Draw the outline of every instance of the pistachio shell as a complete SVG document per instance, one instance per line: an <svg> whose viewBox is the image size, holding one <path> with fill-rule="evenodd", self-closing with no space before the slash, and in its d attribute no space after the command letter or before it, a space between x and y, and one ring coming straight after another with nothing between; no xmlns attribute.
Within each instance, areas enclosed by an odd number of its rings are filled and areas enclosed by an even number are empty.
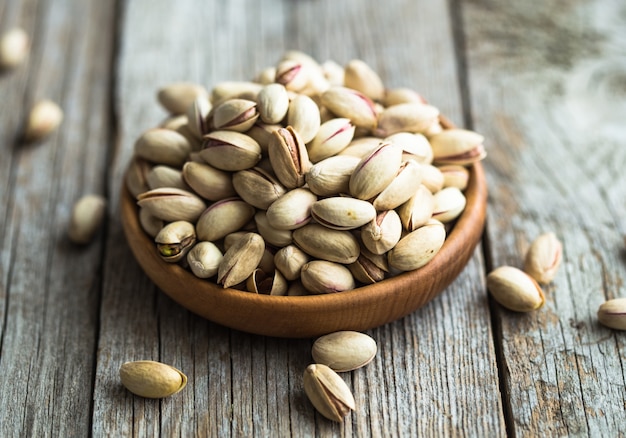
<svg viewBox="0 0 626 438"><path fill-rule="evenodd" d="M193 103L197 96L201 96L205 97L208 96L208 92L203 86L188 82L175 82L167 85L158 90L157 97L159 103L168 111L173 114L185 114L188 109Z"/></svg>
<svg viewBox="0 0 626 438"><path fill-rule="evenodd" d="M202 199L190 192L173 188L159 188L140 194L137 203L141 208L144 208L154 216L165 221L170 222L181 220L185 220L194 223L206 208L206 204Z"/></svg>
<svg viewBox="0 0 626 438"><path fill-rule="evenodd" d="M339 156L352 156L356 157L360 159L370 154L374 150L381 145L381 139L376 137L368 136L364 136L366 137L355 138L350 142L348 146L338 153Z"/></svg>
<svg viewBox="0 0 626 438"><path fill-rule="evenodd" d="M541 284L549 284L555 276L561 263L562 255L562 244L557 238L555 234L551 232L547 232L540 235L533 241L525 256L524 271Z"/></svg>
<svg viewBox="0 0 626 438"><path fill-rule="evenodd" d="M316 294L323 294L340 292L353 289L355 285L354 279L349 269L343 265L338 263L322 260L314 260L307 263L302 267L301 274L301 281L305 288L310 292Z"/></svg>
<svg viewBox="0 0 626 438"><path fill-rule="evenodd" d="M133 197L137 198L142 193L150 190L147 181L147 176L152 166L152 164L142 158L135 155L130 162L128 170L125 176L125 181L126 187Z"/></svg>
<svg viewBox="0 0 626 438"><path fill-rule="evenodd" d="M319 412L325 417L333 421L342 422L344 417L350 413L350 411L355 409L355 403L354 398L347 384L331 369L325 365L321 364L311 364L306 368L303 378L303 386L308 398L316 409Z"/></svg>
<svg viewBox="0 0 626 438"><path fill-rule="evenodd" d="M409 160L402 163L395 178L376 196L372 203L377 211L391 210L401 205L411 198L421 184L422 174L422 166L415 161Z"/></svg>
<svg viewBox="0 0 626 438"><path fill-rule="evenodd" d="M288 192L272 174L258 167L237 172L232 176L232 183L238 195L247 202L257 208L266 209L275 201Z"/></svg>
<svg viewBox="0 0 626 438"><path fill-rule="evenodd" d="M349 185L350 193L356 198L365 200L373 197L380 193L390 184L397 174L402 162L402 150L398 147L390 143L382 143L372 152L367 156L362 159L355 169L350 179Z"/></svg>
<svg viewBox="0 0 626 438"><path fill-rule="evenodd" d="M373 100L382 100L385 93L385 88L382 81L376 72L371 67L361 60L350 60L344 68L344 83L345 87L351 88L362 93Z"/></svg>
<svg viewBox="0 0 626 438"><path fill-rule="evenodd" d="M401 237L402 231L402 224L399 214L394 210L381 211L372 221L362 227L361 232L361 239L366 248L375 254L383 254L392 249L397 244Z"/></svg>
<svg viewBox="0 0 626 438"><path fill-rule="evenodd" d="M253 233L247 233L233 244L226 252L218 270L218 276L217 281L222 284L226 288L236 285L246 280L258 266L263 256L265 249L265 243L263 239L259 234Z"/></svg>
<svg viewBox="0 0 626 438"><path fill-rule="evenodd" d="M379 116L376 134L381 137L386 137L395 133L402 132L406 132L421 133L427 130L433 123L437 121L439 114L439 110L431 105L418 103L405 103L387 107Z"/></svg>
<svg viewBox="0 0 626 438"><path fill-rule="evenodd" d="M305 181L305 174L309 170L310 164L305 144L298 133L291 127L278 129L274 132L268 148L268 152L270 161L278 179L286 188L291 189L303 186Z"/></svg>
<svg viewBox="0 0 626 438"><path fill-rule="evenodd" d="M320 127L315 137L307 147L309 156L312 162L316 163L324 159L332 156L336 154L346 147L352 140L356 128L351 123L349 119L343 118L334 118L323 123Z"/></svg>
<svg viewBox="0 0 626 438"><path fill-rule="evenodd" d="M377 346L375 340L366 334L354 331L339 331L319 337L314 343L312 347L312 354L313 360L317 363L326 365L337 372L346 372L355 370L364 366L371 362L375 356L377 351Z"/></svg>
<svg viewBox="0 0 626 438"><path fill-rule="evenodd" d="M414 231L419 227L427 223L432 216L435 207L433 194L422 183L418 188L412 197L406 202L400 206L397 210L403 226L407 231Z"/></svg>
<svg viewBox="0 0 626 438"><path fill-rule="evenodd" d="M211 101L215 107L224 102L230 99L242 98L248 100L256 101L257 95L263 87L261 84L248 81L224 81L216 84L211 91Z"/></svg>
<svg viewBox="0 0 626 438"><path fill-rule="evenodd" d="M303 251L293 244L290 244L277 251L274 257L275 266L283 275L286 279L291 281L300 277L301 268L310 260L310 257Z"/></svg>
<svg viewBox="0 0 626 438"><path fill-rule="evenodd" d="M308 254L317 259L330 261L347 264L352 263L357 260L360 250L359 245L356 239L349 231L333 230L318 224L309 224L293 231L293 237L295 244Z"/></svg>
<svg viewBox="0 0 626 438"><path fill-rule="evenodd" d="M430 142L433 150L434 158L434 162L438 164L450 164L467 165L485 158L486 154L483 144L484 137L475 132L463 129L448 129L430 137Z"/></svg>
<svg viewBox="0 0 626 438"><path fill-rule="evenodd" d="M444 184L444 176L440 169L433 165L423 165L422 170L422 184L428 188L433 194L436 193L442 189Z"/></svg>
<svg viewBox="0 0 626 438"><path fill-rule="evenodd" d="M223 258L223 254L220 250L213 242L203 241L195 244L187 254L187 261L191 270L196 277L203 278L210 278L216 275L220 264Z"/></svg>
<svg viewBox="0 0 626 438"><path fill-rule="evenodd" d="M320 161L313 165L305 175L305 181L311 191L319 196L334 196L343 193L349 192L349 184L350 178L355 169L360 162L360 158L349 156L333 156Z"/></svg>
<svg viewBox="0 0 626 438"><path fill-rule="evenodd" d="M182 174L185 181L194 191L204 198L211 201L216 201L235 196L236 192L233 186L232 178L230 173L218 169L208 164L188 161L183 167Z"/></svg>
<svg viewBox="0 0 626 438"><path fill-rule="evenodd" d="M287 117L287 122L300 136L303 142L307 143L314 139L320 128L321 122L319 109L316 103L309 97L305 95L298 95L290 101Z"/></svg>
<svg viewBox="0 0 626 438"><path fill-rule="evenodd" d="M134 146L135 154L140 157L153 163L167 165L172 167L179 168L185 163L191 151L191 147L187 139L177 132L168 129L158 128L154 128L145 132L139 137Z"/></svg>
<svg viewBox="0 0 626 438"><path fill-rule="evenodd" d="M237 197L231 197L215 202L202 213L197 222L196 227L199 240L210 241L215 241L222 238L228 234L239 230L254 217L255 211L254 207Z"/></svg>
<svg viewBox="0 0 626 438"><path fill-rule="evenodd" d="M289 108L289 97L286 89L282 84L274 83L262 88L257 97L257 104L260 117L263 122L269 124L279 124L285 117Z"/></svg>
<svg viewBox="0 0 626 438"><path fill-rule="evenodd" d="M383 139L384 142L390 142L400 146L403 150L403 158L406 160L411 159L421 164L431 164L433 160L433 154L431 146L428 140L424 135L419 133L400 132L390 135Z"/></svg>
<svg viewBox="0 0 626 438"><path fill-rule="evenodd" d="M258 232L268 244L281 248L292 243L293 239L291 230L280 230L275 228L270 225L265 211L258 211L254 217Z"/></svg>
<svg viewBox="0 0 626 438"><path fill-rule="evenodd" d="M280 84L284 85L287 90L294 91L299 91L303 89L307 86L309 79L308 69L307 69L305 64L298 60L286 59L281 61L280 61L276 67L276 74L275 81Z"/></svg>
<svg viewBox="0 0 626 438"><path fill-rule="evenodd" d="M156 243L159 254L164 261L172 263L178 262L185 257L196 241L196 234L194 225L186 221L176 221L167 224L161 229L154 239Z"/></svg>
<svg viewBox="0 0 626 438"><path fill-rule="evenodd" d="M30 39L25 30L16 27L11 29L10 29L0 36L0 69L5 69L14 68L21 64L26 58L30 50Z"/></svg>
<svg viewBox="0 0 626 438"><path fill-rule="evenodd" d="M321 95L321 103L325 106L338 117L350 119L355 126L368 129L372 129L376 126L377 120L377 114L373 103L368 97L357 91L349 88L335 86L330 88Z"/></svg>
<svg viewBox="0 0 626 438"><path fill-rule="evenodd" d="M29 113L24 133L24 141L33 142L41 140L50 134L58 128L64 118L63 111L56 103L48 99L44 99L35 103Z"/></svg>
<svg viewBox="0 0 626 438"><path fill-rule="evenodd" d="M106 199L101 195L90 194L82 197L75 203L73 207L68 231L68 235L71 241L78 244L86 244L92 241L95 235L100 228L104 219L106 212Z"/></svg>
<svg viewBox="0 0 626 438"><path fill-rule="evenodd" d="M390 266L402 271L409 271L417 269L427 264L437 253L443 245L446 235L445 229L442 223L436 220L430 220L428 223L411 232L401 239L398 243L388 254L388 261Z"/></svg>
<svg viewBox="0 0 626 438"><path fill-rule="evenodd" d="M317 200L317 196L309 190L305 188L297 188L288 192L279 198L268 207L267 212L267 220L272 227L279 230L292 230L306 225L311 219L311 207Z"/></svg>
<svg viewBox="0 0 626 438"><path fill-rule="evenodd" d="M597 316L600 323L607 327L617 330L626 330L626 298L615 298L607 301L600 305L597 312Z"/></svg>
<svg viewBox="0 0 626 438"><path fill-rule="evenodd" d="M425 98L421 95L415 91L409 88L394 88L386 90L385 95L383 101L384 106L387 107L404 103L419 103L426 104L427 102Z"/></svg>
<svg viewBox="0 0 626 438"><path fill-rule="evenodd" d="M379 265L374 262L373 258L378 256L374 254L370 254L368 250L362 248L358 260L349 265L348 268L351 272L356 280L364 284L372 284L384 280L386 276L388 269L381 268ZM379 258L384 256L378 255Z"/></svg>
<svg viewBox="0 0 626 438"><path fill-rule="evenodd" d="M444 187L455 187L461 190L465 190L468 184L469 180L469 172L467 168L463 166L459 165L444 165L439 167L444 179L443 184Z"/></svg>
<svg viewBox="0 0 626 438"><path fill-rule="evenodd" d="M216 130L226 130L240 132L245 132L255 123L259 116L256 101L235 98L227 100L216 107L213 112L213 125Z"/></svg>
<svg viewBox="0 0 626 438"><path fill-rule="evenodd" d="M209 100L208 95L203 94L196 97L190 106L187 111L187 123L190 130L198 139L200 139L209 132L209 122L208 117L212 109L212 105Z"/></svg>
<svg viewBox="0 0 626 438"><path fill-rule="evenodd" d="M164 226L164 221L152 215L148 210L144 208L140 208L138 215L140 224L142 228L150 237L154 238Z"/></svg>
<svg viewBox="0 0 626 438"><path fill-rule="evenodd" d="M139 396L147 398L162 398L170 396L180 391L186 386L187 378L181 371L169 365L158 362L146 360L127 362L121 365L119 372L122 384L130 391Z"/></svg>
<svg viewBox="0 0 626 438"><path fill-rule="evenodd" d="M189 190L190 188L184 181L181 170L169 166L161 165L157 165L152 167L146 176L146 180L150 189L170 187L177 188L184 190Z"/></svg>
<svg viewBox="0 0 626 438"><path fill-rule="evenodd" d="M214 131L205 136L203 146L205 147L200 152L200 156L209 164L219 169L229 171L236 171L250 168L255 166L261 159L261 148L259 144L249 136L238 132L230 131Z"/></svg>
<svg viewBox="0 0 626 438"><path fill-rule="evenodd" d="M500 266L487 275L487 287L493 298L503 306L510 310L521 312L529 312L538 309L543 306L545 299L543 292L535 280L527 274L517 268L510 266Z"/></svg>
<svg viewBox="0 0 626 438"><path fill-rule="evenodd" d="M466 199L462 192L457 187L447 187L434 194L434 208L432 217L444 223L450 222L457 218L464 210L466 203Z"/></svg>
<svg viewBox="0 0 626 438"><path fill-rule="evenodd" d="M357 228L373 220L376 216L376 211L373 205L367 201L346 197L330 197L314 202L311 207L311 216L319 223L327 227L340 230L348 230Z"/></svg>

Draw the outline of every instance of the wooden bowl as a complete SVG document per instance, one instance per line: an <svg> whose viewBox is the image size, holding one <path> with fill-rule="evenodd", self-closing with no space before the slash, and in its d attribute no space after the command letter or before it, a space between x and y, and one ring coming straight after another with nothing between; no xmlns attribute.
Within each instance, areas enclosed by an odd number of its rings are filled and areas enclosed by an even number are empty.
<svg viewBox="0 0 626 438"><path fill-rule="evenodd" d="M323 295L297 296L270 296L223 288L212 281L198 278L192 273L178 265L164 262L157 253L155 243L142 229L138 220L138 211L135 200L123 184L121 196L121 219L128 243L136 259L150 279L172 299L190 311L212 321L228 327L255 334L278 337L295 338L313 337L341 330L364 331L404 317L429 302L456 278L468 262L482 234L485 219L487 196L487 187L482 164L476 163L470 167L470 179L465 193L467 200L466 208L457 221L437 255L424 267L374 284L343 292Z"/></svg>

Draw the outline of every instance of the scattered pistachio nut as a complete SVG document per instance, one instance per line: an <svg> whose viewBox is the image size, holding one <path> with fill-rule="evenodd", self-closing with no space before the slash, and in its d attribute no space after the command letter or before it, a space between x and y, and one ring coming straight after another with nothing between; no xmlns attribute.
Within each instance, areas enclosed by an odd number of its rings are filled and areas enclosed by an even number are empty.
<svg viewBox="0 0 626 438"><path fill-rule="evenodd" d="M303 386L307 396L317 411L325 417L333 421L339 422L343 422L344 417L356 408L354 397L346 383L337 373L327 366L322 364L309 364L306 369L303 378Z"/></svg>
<svg viewBox="0 0 626 438"><path fill-rule="evenodd" d="M377 351L377 346L375 340L366 334L355 331L340 331L319 337L314 343L312 349L312 354L313 360L317 363L326 365L337 372L345 372L355 370L364 366L371 362L375 356Z"/></svg>
<svg viewBox="0 0 626 438"><path fill-rule="evenodd" d="M91 194L82 197L75 203L73 207L68 231L68 235L71 241L78 244L85 244L90 243L101 226L106 212L106 200L103 196Z"/></svg>
<svg viewBox="0 0 626 438"><path fill-rule="evenodd" d="M196 242L196 234L194 225L186 221L176 221L169 223L163 227L155 237L157 248L162 259L168 262L173 263L177 262L184 258Z"/></svg>
<svg viewBox="0 0 626 438"><path fill-rule="evenodd" d="M24 135L24 139L29 142L39 141L46 137L58 128L63 119L63 110L55 102L45 99L35 103L30 112L26 125Z"/></svg>
<svg viewBox="0 0 626 438"><path fill-rule="evenodd" d="M556 274L560 265L562 257L562 244L557 238L555 234L551 232L547 232L542 234L535 239L526 253L524 265L524 271L541 284L547 284L552 281Z"/></svg>
<svg viewBox="0 0 626 438"><path fill-rule="evenodd" d="M597 312L597 316L600 323L609 328L620 330L626 330L626 298L615 298L607 301L600 305Z"/></svg>
<svg viewBox="0 0 626 438"><path fill-rule="evenodd" d="M7 69L14 68L21 64L27 57L30 49L30 39L26 31L19 27L15 27L4 33L0 38L0 69Z"/></svg>
<svg viewBox="0 0 626 438"><path fill-rule="evenodd" d="M528 312L539 309L544 305L545 299L542 289L534 279L520 269L510 266L501 266L491 271L487 276L487 287L494 299L504 307L510 310L518 312Z"/></svg>
<svg viewBox="0 0 626 438"><path fill-rule="evenodd" d="M175 394L183 389L187 383L187 377L179 370L169 365L154 361L148 360L141 360L139 361L127 362L121 365L119 372L122 384L131 392L139 396L147 398L164 398Z"/></svg>

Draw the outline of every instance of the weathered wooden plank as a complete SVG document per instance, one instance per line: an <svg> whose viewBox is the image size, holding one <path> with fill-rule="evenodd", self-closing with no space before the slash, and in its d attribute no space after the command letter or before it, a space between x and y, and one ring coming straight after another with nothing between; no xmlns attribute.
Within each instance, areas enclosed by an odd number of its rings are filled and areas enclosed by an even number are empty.
<svg viewBox="0 0 626 438"><path fill-rule="evenodd" d="M623 433L625 384L624 361L626 354L623 335L604 328L597 323L596 309L607 298L625 296L626 267L623 262L626 175L623 171L626 157L623 145L623 121L626 116L624 6L612 1L536 2L534 6L506 1L476 1L462 4L467 48L473 126L489 138L487 170L491 190L488 227L489 249L493 267L507 263L521 268L525 251L536 236L545 231L555 231L564 244L563 264L553 283L546 288L546 307L529 315L517 315L495 306L505 390L508 395L511 429L516 435L585 436L615 436Z"/></svg>
<svg viewBox="0 0 626 438"><path fill-rule="evenodd" d="M24 28L32 38L32 51L26 63L1 75L0 142L2 158L0 166L0 197L3 207L0 217L0 373L0 436L84 436L89 434L93 373L97 335L100 288L100 264L103 235L91 246L81 247L70 244L65 234L73 202L86 193L105 193L104 179L111 141L109 85L113 50L113 35L101 35L100 26L111 28L114 21L113 4L99 2L19 1L2 4L2 30L18 25ZM63 125L48 139L37 144L26 145L20 140L23 121L31 104L40 98L49 98L59 103L66 113Z"/></svg>
<svg viewBox="0 0 626 438"><path fill-rule="evenodd" d="M301 49L322 61L332 59L342 64L353 58L362 58L379 71L388 85L415 87L455 121L462 121L460 98L449 11L443 3L398 1L381 9L379 2L348 1L292 2L284 0L269 0L258 2L207 2L201 7L190 1L178 2L175 9L167 2L131 2L125 6L118 70L120 76L116 91L121 143L111 177L112 216L104 268L104 283L92 430L95 436L134 435L291 436L404 436L448 434L504 435L504 427L481 258L478 253L461 277L439 298L407 318L369 332L379 343L379 354L367 368L343 375L354 391L359 408L342 426L328 421L315 412L302 391L302 373L310 360L310 340L289 340L266 338L233 331L202 320L180 308L148 283L124 244L115 201L136 137L167 115L155 102L156 88L176 80L191 80L210 86L221 80L248 79L264 66L273 65L286 49ZM188 389L163 401L143 400L128 394L119 384L117 370L125 360L157 359L181 368L189 377Z"/></svg>

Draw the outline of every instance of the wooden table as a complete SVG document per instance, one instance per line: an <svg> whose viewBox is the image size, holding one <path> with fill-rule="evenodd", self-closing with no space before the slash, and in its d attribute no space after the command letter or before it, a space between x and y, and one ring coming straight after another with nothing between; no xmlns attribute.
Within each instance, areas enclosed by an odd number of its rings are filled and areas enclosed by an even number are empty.
<svg viewBox="0 0 626 438"><path fill-rule="evenodd" d="M0 436L445 436L623 436L626 432L626 336L598 325L595 311L606 299L626 296L626 170L626 16L620 1L520 1L332 0L193 1L3 0L0 4L0 32L19 24L32 36L32 51L26 63L0 77ZM118 203L122 176L140 133L166 117L155 98L156 89L170 82L187 79L209 86L227 79L249 79L252 73L275 63L286 49L301 49L321 61L363 59L379 72L387 85L413 87L456 123L484 134L489 155L484 162L490 188L487 224L483 243L458 279L431 303L403 319L367 332L378 342L379 353L368 367L343 375L356 396L357 410L340 426L317 415L302 391L302 372L310 360L311 339L276 339L246 334L208 322L181 308L151 284L131 255L122 232ZM519 267L531 240L544 231L554 231L564 245L563 264L552 284L546 287L547 305L532 314L516 314L499 307L486 293L485 274L503 263ZM136 398L121 386L117 372L123 361L152 358L180 368L190 377L187 389L162 401ZM92 245L80 247L67 242L66 230L73 202L86 193L104 194L109 200L106 225ZM25 144L19 139L31 104L39 98L50 98L64 107L65 119L59 130L40 144Z"/></svg>

